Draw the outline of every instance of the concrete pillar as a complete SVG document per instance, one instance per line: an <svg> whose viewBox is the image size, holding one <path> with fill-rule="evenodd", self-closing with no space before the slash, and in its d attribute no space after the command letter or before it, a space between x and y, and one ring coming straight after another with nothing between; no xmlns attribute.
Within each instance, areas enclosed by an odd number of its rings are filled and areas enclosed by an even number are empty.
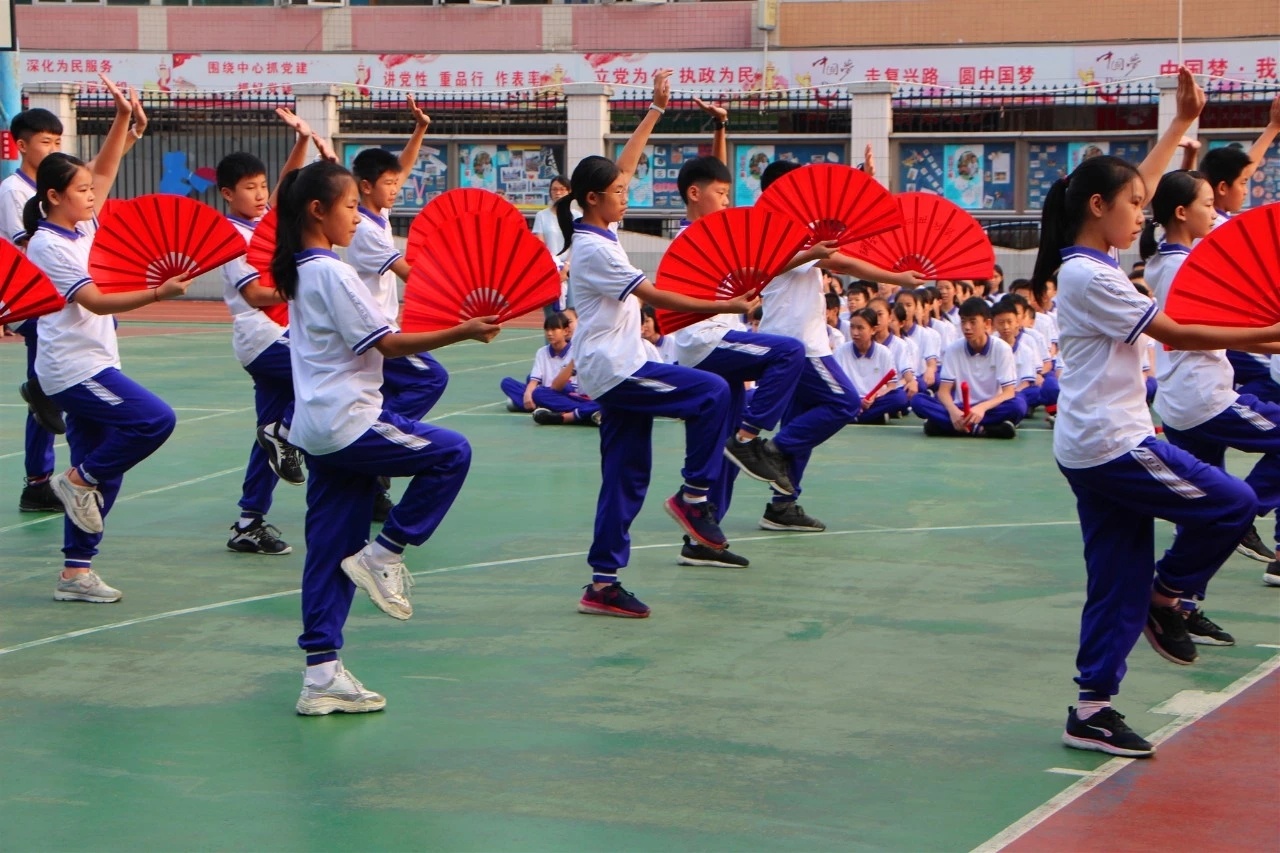
<svg viewBox="0 0 1280 853"><path fill-rule="evenodd" d="M304 83L293 86L293 92L295 99L295 113L308 124L317 135L328 140L333 141L339 130L338 87L332 84L320 83Z"/></svg>
<svg viewBox="0 0 1280 853"><path fill-rule="evenodd" d="M892 83L880 81L850 84L848 89L851 102L851 121L850 164L857 165L863 161L863 152L866 145L870 143L876 167L876 180L888 188L891 174L889 140L893 125L892 98L894 87Z"/></svg>
<svg viewBox="0 0 1280 853"><path fill-rule="evenodd" d="M567 119L567 133L566 156L563 168L566 175L570 175L578 163L587 156L596 155L608 156L605 139L610 130L610 115L609 98L613 91L611 87L598 83L586 83L566 85Z"/></svg>
<svg viewBox="0 0 1280 853"><path fill-rule="evenodd" d="M75 95L79 92L79 84L44 82L25 85L23 89L28 99L28 108L42 108L48 110L58 117L63 126L62 143L62 151L79 157Z"/></svg>

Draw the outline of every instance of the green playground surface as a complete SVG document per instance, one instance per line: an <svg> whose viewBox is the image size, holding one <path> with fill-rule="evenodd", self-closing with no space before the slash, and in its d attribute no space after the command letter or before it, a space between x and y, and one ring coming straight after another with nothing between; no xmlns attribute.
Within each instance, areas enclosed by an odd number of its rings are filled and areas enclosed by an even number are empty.
<svg viewBox="0 0 1280 853"><path fill-rule="evenodd" d="M660 503L678 484L684 429L676 422L657 423L652 495L632 529L635 552L622 580L654 609L648 621L576 614L599 483L598 442L591 427L540 427L506 410L496 383L505 375L523 376L542 335L509 329L490 345L462 344L437 353L453 378L431 419L465 434L475 447L470 479L438 535L406 560L417 576L414 619L395 623L358 596L346 632L345 665L389 702L385 713L305 719L293 713L304 659L297 648L305 489L280 485L270 518L296 550L284 558L233 554L225 548L254 427L251 381L231 356L228 326L168 326L160 334L120 339L125 371L176 407L180 425L165 447L129 474L94 567L126 596L113 606L52 602L54 577L61 564L61 517L20 514L24 348L0 344L0 481L11 486L0 507L0 846L6 850L970 850L1062 791L1108 757L1064 749L1058 739L1068 703L1085 574L1071 493L1051 458L1051 432L1036 418L1011 442L925 438L915 418L884 427L850 427L814 453L801 503L829 526L824 534L776 534L757 529L766 488L743 477L724 527L735 550L753 561L747 570L678 567L679 534ZM1117 705L1139 733L1157 730L1173 718L1151 710L1183 690L1222 691L1276 654L1280 590L1262 586L1263 565L1234 555L1213 583L1207 612L1237 637L1237 647L1205 649L1194 667L1173 667L1140 642ZM1232 453L1228 468L1243 475L1251 460Z"/></svg>

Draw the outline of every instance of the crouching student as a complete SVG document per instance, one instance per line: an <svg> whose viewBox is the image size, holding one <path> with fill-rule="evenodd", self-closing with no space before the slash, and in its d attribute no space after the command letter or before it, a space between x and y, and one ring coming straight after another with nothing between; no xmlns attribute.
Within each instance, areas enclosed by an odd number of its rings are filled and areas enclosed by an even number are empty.
<svg viewBox="0 0 1280 853"><path fill-rule="evenodd" d="M869 308L852 312L849 319L851 341L837 348L832 355L857 389L872 390L880 386L874 395L864 398L859 413L848 423L862 425L885 425L890 414L899 413L908 407L906 394L896 379L897 370L893 355L889 349L875 340L876 328L879 322L876 312ZM892 370L896 378L881 386L880 381Z"/></svg>
<svg viewBox="0 0 1280 853"><path fill-rule="evenodd" d="M1010 439L1016 437L1016 425L1026 416L1027 402L1015 393L1017 374L1013 350L1007 343L991 335L991 309L982 298L973 297L960 305L960 325L963 338L947 346L943 354L937 398L918 395L912 401L912 410L925 421L924 432L930 436L952 436L965 435ZM962 411L962 402L955 399L966 383L970 393L969 413Z"/></svg>

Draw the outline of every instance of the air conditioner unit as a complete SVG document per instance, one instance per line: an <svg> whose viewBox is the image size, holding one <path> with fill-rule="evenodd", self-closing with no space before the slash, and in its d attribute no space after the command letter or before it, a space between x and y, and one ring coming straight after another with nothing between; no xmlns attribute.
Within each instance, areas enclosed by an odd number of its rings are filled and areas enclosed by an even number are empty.
<svg viewBox="0 0 1280 853"><path fill-rule="evenodd" d="M642 5L654 5L667 3L670 0L630 0L631 4Z"/></svg>
<svg viewBox="0 0 1280 853"><path fill-rule="evenodd" d="M468 5L479 6L499 6L503 5L504 0L468 0Z"/></svg>
<svg viewBox="0 0 1280 853"><path fill-rule="evenodd" d="M278 5L283 7L298 6L339 7L346 5L346 0L278 0Z"/></svg>

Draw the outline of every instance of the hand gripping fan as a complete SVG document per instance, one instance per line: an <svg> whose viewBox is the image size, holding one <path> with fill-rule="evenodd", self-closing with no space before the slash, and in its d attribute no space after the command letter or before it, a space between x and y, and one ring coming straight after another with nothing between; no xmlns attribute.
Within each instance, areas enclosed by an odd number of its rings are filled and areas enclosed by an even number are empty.
<svg viewBox="0 0 1280 853"><path fill-rule="evenodd" d="M16 323L60 310L67 304L46 275L19 250L7 241L0 241L0 324Z"/></svg>
<svg viewBox="0 0 1280 853"><path fill-rule="evenodd" d="M97 287L105 292L124 292L156 287L172 277L185 273L193 277L216 268L246 253L244 241L229 222L212 207L182 196L158 194L139 197L116 205L97 230L90 253L88 271Z"/></svg>
<svg viewBox="0 0 1280 853"><path fill-rule="evenodd" d="M1280 204L1273 203L1241 213L1215 229L1194 247L1172 282L1165 307L1167 315L1178 322L1230 327L1261 327L1280 322Z"/></svg>
<svg viewBox="0 0 1280 853"><path fill-rule="evenodd" d="M894 198L903 215L904 226L842 247L841 252L862 259L893 272L913 270L931 279L986 279L994 276L995 254L988 236L974 217L953 203L937 195L913 192L899 194Z"/></svg>
<svg viewBox="0 0 1280 853"><path fill-rule="evenodd" d="M274 290L275 284L270 271L270 267L276 244L277 215L273 207L256 224L247 250L246 261L260 274L258 285ZM283 327L289 325L288 304L282 302L260 309L278 325Z"/></svg>
<svg viewBox="0 0 1280 853"><path fill-rule="evenodd" d="M486 190L471 188L457 188L439 195L424 207L414 219L408 235L405 256L406 262L412 267L417 265L423 248L433 231L449 220L468 214L487 216L495 219L508 218L524 223L524 217L514 205L495 193Z"/></svg>
<svg viewBox="0 0 1280 853"><path fill-rule="evenodd" d="M560 278L555 263L544 244L531 234L522 217L514 218L491 214L466 213L442 221L428 233L417 264L413 266L404 294L402 327L406 332L433 331L449 328L474 317L497 316L499 324L549 304L560 297Z"/></svg>
<svg viewBox="0 0 1280 853"><path fill-rule="evenodd" d="M809 229L812 242L835 241L841 246L903 225L902 213L887 190L861 170L846 166L827 164L816 164L794 169L776 180L759 198L754 206L792 218Z"/></svg>
<svg viewBox="0 0 1280 853"><path fill-rule="evenodd" d="M655 287L700 299L721 300L734 298L753 290L759 291L784 269L809 240L809 234L803 226L785 216L763 210L757 207L727 209L699 219L683 231L669 246L658 267ZM667 334L708 318L709 314L680 312L659 309L657 313L658 327Z"/></svg>

